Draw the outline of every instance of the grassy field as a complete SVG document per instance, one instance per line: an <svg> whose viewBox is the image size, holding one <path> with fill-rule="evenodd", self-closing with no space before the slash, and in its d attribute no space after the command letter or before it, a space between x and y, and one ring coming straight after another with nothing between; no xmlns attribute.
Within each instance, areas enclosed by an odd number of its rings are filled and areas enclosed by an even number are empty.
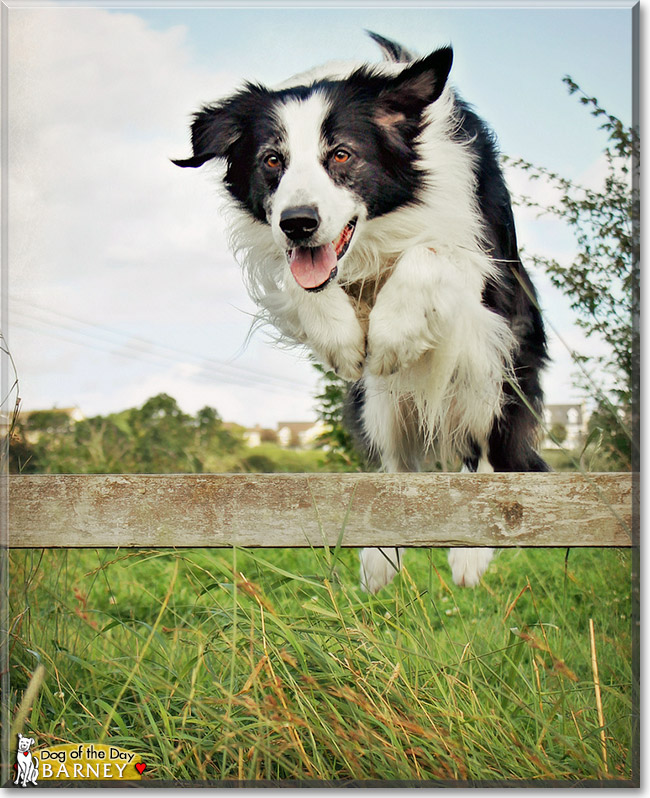
<svg viewBox="0 0 650 798"><path fill-rule="evenodd" d="M163 551L15 551L11 553L11 681L16 704L38 663L44 663L47 676L25 726L42 744L104 741L141 752L151 777L161 779L239 779L532 780L627 779L631 777L634 704L632 666L630 583L631 562L628 550L508 550L496 557L478 590L463 590L451 584L444 550L409 551L403 573L376 598L358 590L358 556L354 550ZM596 682L590 646L590 618L593 622L598 678ZM603 727L597 711L596 686L602 694Z"/></svg>

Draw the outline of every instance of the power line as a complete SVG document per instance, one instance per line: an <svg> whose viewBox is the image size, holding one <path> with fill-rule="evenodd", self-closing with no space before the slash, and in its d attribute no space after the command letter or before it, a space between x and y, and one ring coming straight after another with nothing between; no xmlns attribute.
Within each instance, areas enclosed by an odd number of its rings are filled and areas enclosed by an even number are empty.
<svg viewBox="0 0 650 798"><path fill-rule="evenodd" d="M240 385L241 380L258 385L263 382L267 387L273 386L294 392L302 392L301 389L313 391L313 385L247 367L243 367L213 358L205 358L193 352L157 343L148 339L133 335L40 306L12 298L12 302L28 305L27 309L19 310L18 313L41 324L71 332L76 336L85 336L99 341L106 347L118 345L122 348L113 354L120 354L121 350L127 350L134 357L150 358L154 356L171 362L187 364L188 360L200 366L203 371L225 378ZM79 324L91 329L84 330L59 321L53 321L33 313L34 308L47 314ZM106 334L120 339L116 341L107 340ZM74 344L80 341L59 337ZM176 355L181 355L183 359L179 359Z"/></svg>
<svg viewBox="0 0 650 798"><path fill-rule="evenodd" d="M13 297L9 297L11 301L27 306L27 311L23 310L23 313L36 309L54 316L86 326L123 339L128 339L129 343L134 342L146 347L169 351L200 362L207 362L215 366L249 373L259 377L288 384L292 386L302 385L306 388L311 388L310 383L297 383L293 380L249 367L240 366L236 364L213 357L204 357L194 352L163 344L120 330L56 311L40 305Z"/></svg>
<svg viewBox="0 0 650 798"><path fill-rule="evenodd" d="M74 336L89 336L82 331L73 331L73 336L66 335L56 328L61 326L39 319L35 319L31 321L13 320L11 325L34 331L33 323L43 325L46 329L46 335L72 344L141 362L149 362L158 366L166 366L170 363L176 365L189 365L184 361L162 353L154 352L145 353L123 344L120 349L114 350L114 342L100 339L100 344L96 344L91 341L87 341ZM277 394L295 393L303 396L306 390L311 390L311 386L307 386L304 390L296 384L279 385L245 373L237 374L231 374L200 364L201 372L188 375L188 379L211 383L223 383L235 385L242 387L248 387L264 385L264 389Z"/></svg>

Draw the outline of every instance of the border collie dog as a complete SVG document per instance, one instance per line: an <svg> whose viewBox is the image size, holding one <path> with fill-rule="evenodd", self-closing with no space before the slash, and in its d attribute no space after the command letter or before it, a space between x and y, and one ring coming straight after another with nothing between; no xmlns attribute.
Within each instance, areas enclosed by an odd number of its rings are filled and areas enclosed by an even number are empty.
<svg viewBox="0 0 650 798"><path fill-rule="evenodd" d="M547 471L548 467L536 452L537 422L542 403L539 373L547 358L545 335L534 289L519 258L511 206L491 132L448 83L453 51L447 46L417 60L400 45L370 33L383 51L384 61L375 65L333 63L300 75L276 88L247 83L238 93L195 113L191 127L193 156L175 164L193 168L217 158L225 167L222 180L232 207L231 244L242 264L250 293L260 308L260 319L271 323L285 341L306 345L323 364L351 383L347 411L358 436L389 472L417 471L424 457L462 462L465 471ZM361 551L361 587L373 593L389 583L399 568L402 549L369 548ZM493 555L490 548L455 548L448 555L455 583L476 586Z"/></svg>

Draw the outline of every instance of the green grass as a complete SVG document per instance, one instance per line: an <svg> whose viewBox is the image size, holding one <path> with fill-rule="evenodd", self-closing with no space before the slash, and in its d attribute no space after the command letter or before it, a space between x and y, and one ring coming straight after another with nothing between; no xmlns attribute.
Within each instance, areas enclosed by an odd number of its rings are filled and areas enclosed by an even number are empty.
<svg viewBox="0 0 650 798"><path fill-rule="evenodd" d="M259 446L248 449L245 457L240 456L240 461L246 469L253 472L298 473L322 471L332 471L332 462L328 458L327 453L321 449L286 449L278 445L270 443L264 443Z"/></svg>
<svg viewBox="0 0 650 798"><path fill-rule="evenodd" d="M294 550L255 551L12 551L11 556L11 677L15 705L39 661L48 671L26 726L40 744L105 741L141 752L151 777L163 779L622 779L631 777L633 699L629 551L584 549L560 550L507 550L496 558L478 590L465 590L452 586L443 550L409 551L403 573L376 598L359 591L356 551ZM589 618L594 622L608 767L603 761L590 649Z"/></svg>

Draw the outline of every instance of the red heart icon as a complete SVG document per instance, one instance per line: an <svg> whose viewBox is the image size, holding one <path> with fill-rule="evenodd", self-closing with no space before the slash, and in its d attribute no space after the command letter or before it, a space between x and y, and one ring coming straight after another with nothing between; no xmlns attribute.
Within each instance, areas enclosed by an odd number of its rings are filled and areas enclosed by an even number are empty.
<svg viewBox="0 0 650 798"><path fill-rule="evenodd" d="M146 764L144 762L140 762L135 764L135 767L141 776L142 774L146 768Z"/></svg>

